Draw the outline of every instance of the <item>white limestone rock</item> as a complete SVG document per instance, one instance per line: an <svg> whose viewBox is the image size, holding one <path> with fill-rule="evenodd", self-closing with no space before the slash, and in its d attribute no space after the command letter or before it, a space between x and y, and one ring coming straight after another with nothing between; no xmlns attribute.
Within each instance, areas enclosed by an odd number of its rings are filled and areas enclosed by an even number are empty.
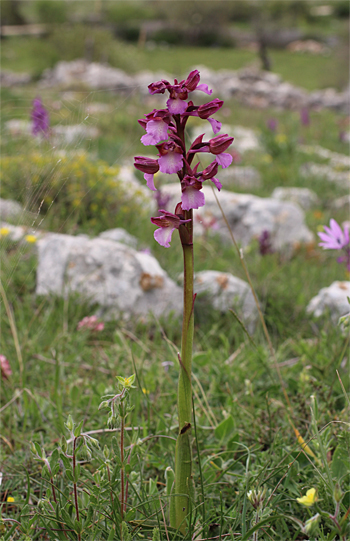
<svg viewBox="0 0 350 541"><path fill-rule="evenodd" d="M236 187L248 189L253 189L261 187L261 176L258 170L251 166L237 166L231 165L230 167L220 170L216 176L220 181L224 187Z"/></svg>
<svg viewBox="0 0 350 541"><path fill-rule="evenodd" d="M313 243L314 235L305 225L303 209L293 203L280 201L270 198L263 198L248 194L241 194L230 192L225 189L220 192L216 192L231 229L236 239L243 247L248 245L254 238L258 238L264 230L270 231L272 247L275 251L283 251L289 253L304 243ZM218 227L217 231L224 242L231 242L227 227L218 206L211 186L207 185L202 188L206 201L205 206L194 211L196 222L202 218L207 219L215 217ZM162 186L162 192L171 195L172 199L167 208L171 211L181 199L180 183ZM195 222L195 235L197 225Z"/></svg>
<svg viewBox="0 0 350 541"><path fill-rule="evenodd" d="M349 312L349 303L346 297L350 297L350 281L335 281L328 287L322 288L316 296L312 298L307 307L307 312L314 315L316 318L322 316L325 312L329 311L331 320L335 326L338 322L339 318L345 315Z"/></svg>
<svg viewBox="0 0 350 541"><path fill-rule="evenodd" d="M121 243L101 238L90 239L66 235L52 234L38 242L39 256L36 293L39 295L54 294L61 296L73 292L80 294L85 300L100 305L99 316L109 320L122 315L127 318L134 316L146 316L152 313L158 317L173 312L177 315L181 314L183 302L182 291L160 266L157 260L151 255L139 252Z"/></svg>
<svg viewBox="0 0 350 541"><path fill-rule="evenodd" d="M138 239L132 235L128 233L125 229L121 228L115 228L113 229L107 230L101 233L100 233L99 237L105 239L110 240L124 244L133 248L137 250Z"/></svg>
<svg viewBox="0 0 350 541"><path fill-rule="evenodd" d="M298 205L305 210L309 209L315 205L317 205L319 201L316 193L311 190L307 188L291 187L279 187L274 189L271 197L280 201L289 201Z"/></svg>
<svg viewBox="0 0 350 541"><path fill-rule="evenodd" d="M13 200L8 200L0 198L0 220L4 220L17 218L21 216L24 212L24 210L18 202Z"/></svg>
<svg viewBox="0 0 350 541"><path fill-rule="evenodd" d="M90 63L82 59L78 59L70 62L62 61L58 62L54 68L45 70L43 76L41 83L42 86L59 86L65 88L72 88L83 85L95 89L122 90L132 89L134 83L133 78L128 75L122 70L103 64L96 63L94 62Z"/></svg>
<svg viewBox="0 0 350 541"><path fill-rule="evenodd" d="M92 126L88 126L82 123L83 124L71 125L62 125L54 126L51 131L53 138L53 142L56 144L71 144L76 143L83 139L95 139L99 136L99 131L96 127Z"/></svg>
<svg viewBox="0 0 350 541"><path fill-rule="evenodd" d="M224 313L231 309L234 310L246 326L249 332L253 332L258 318L258 311L255 303L254 298L249 286L245 281L238 278L229 273L225 273L217 271L208 270L199 272L195 274L194 287L194 292L201 296L203 295L212 305L214 309Z"/></svg>
<svg viewBox="0 0 350 541"><path fill-rule="evenodd" d="M219 133L218 134L214 134L209 124L203 122L194 128L192 134L191 138L195 139L195 138L204 133L204 137L203 140L206 141L220 134L227 134L231 137L235 137L231 148L241 154L243 154L248 151L260 151L262 148L258 135L255 130L241 126L236 126L223 124Z"/></svg>
<svg viewBox="0 0 350 541"><path fill-rule="evenodd" d="M310 162L302 165L300 169L300 173L304 178L308 178L312 177L324 179L328 181L333 182L338 185L345 188L349 188L350 184L350 171L343 171L334 169L331 165L327 164L321 164Z"/></svg>
<svg viewBox="0 0 350 541"><path fill-rule="evenodd" d="M347 210L350 214L350 194L347 194L332 201L330 207L336 210Z"/></svg>

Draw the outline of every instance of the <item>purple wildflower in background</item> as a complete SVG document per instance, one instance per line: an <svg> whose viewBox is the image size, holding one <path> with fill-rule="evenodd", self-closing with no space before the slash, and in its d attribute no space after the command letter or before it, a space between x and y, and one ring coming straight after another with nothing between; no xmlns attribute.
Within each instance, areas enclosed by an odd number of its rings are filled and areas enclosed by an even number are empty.
<svg viewBox="0 0 350 541"><path fill-rule="evenodd" d="M267 120L267 127L271 132L275 132L277 128L278 123L276 119L275 118L271 118Z"/></svg>
<svg viewBox="0 0 350 541"><path fill-rule="evenodd" d="M307 126L310 125L310 118L308 109L305 107L301 109L300 114L300 119L301 123L303 126Z"/></svg>
<svg viewBox="0 0 350 541"><path fill-rule="evenodd" d="M155 194L154 196L157 204L158 209L166 209L167 206L172 197L170 195L163 193L158 189Z"/></svg>
<svg viewBox="0 0 350 541"><path fill-rule="evenodd" d="M33 136L41 135L47 138L49 134L49 115L47 111L43 105L40 97L38 97L33 100L33 106L31 114L32 126L32 132Z"/></svg>
<svg viewBox="0 0 350 541"><path fill-rule="evenodd" d="M324 226L324 232L319 232L318 235L322 241L318 244L325 249L340 250L344 250L344 255L337 258L338 263L346 263L348 272L350 269L350 240L349 231L347 227L341 228L339 224L333 219L330 220L330 227Z"/></svg>
<svg viewBox="0 0 350 541"><path fill-rule="evenodd" d="M0 368L1 378L4 379L10 379L8 378L12 375L12 371L8 360L4 355L0 354Z"/></svg>
<svg viewBox="0 0 350 541"><path fill-rule="evenodd" d="M98 320L96 315L92 315L94 316L87 316L85 317L78 323L77 330L84 329L88 329L94 331L101 332L104 328L104 323Z"/></svg>
<svg viewBox="0 0 350 541"><path fill-rule="evenodd" d="M265 255L273 253L274 251L272 247L271 236L270 232L268 230L264 230L259 237L258 241L259 243L259 253L264 256Z"/></svg>

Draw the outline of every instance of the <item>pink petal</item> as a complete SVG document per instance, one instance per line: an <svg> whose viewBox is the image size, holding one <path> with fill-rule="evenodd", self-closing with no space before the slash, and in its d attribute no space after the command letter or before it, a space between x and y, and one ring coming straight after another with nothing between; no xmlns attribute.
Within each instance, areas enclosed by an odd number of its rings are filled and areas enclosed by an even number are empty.
<svg viewBox="0 0 350 541"><path fill-rule="evenodd" d="M170 243L172 234L175 229L175 228L170 226L168 227L163 227L159 229L155 230L154 235L155 240L162 246L167 248L170 247Z"/></svg>
<svg viewBox="0 0 350 541"><path fill-rule="evenodd" d="M221 182L216 178L214 177L210 179L212 181L219 191L221 190L222 186Z"/></svg>
<svg viewBox="0 0 350 541"><path fill-rule="evenodd" d="M3 379L7 379L12 375L12 371L8 360L4 355L0 355L0 370L1 376Z"/></svg>
<svg viewBox="0 0 350 541"><path fill-rule="evenodd" d="M341 249L341 247L336 241L333 237L331 237L325 233L321 232L317 234L323 242L319 243L319 246L323 247L325 249Z"/></svg>
<svg viewBox="0 0 350 541"><path fill-rule="evenodd" d="M200 90L209 95L211 95L213 91L211 90L209 90L208 86L205 84L199 84L196 88L195 90Z"/></svg>
<svg viewBox="0 0 350 541"><path fill-rule="evenodd" d="M205 199L204 195L201 191L189 186L183 191L181 199L182 203L182 209L184 210L197 209L205 205Z"/></svg>
<svg viewBox="0 0 350 541"><path fill-rule="evenodd" d="M174 98L170 98L166 101L169 112L172 114L183 114L186 110L188 106L187 102L184 100L179 99L181 98L172 99Z"/></svg>
<svg viewBox="0 0 350 541"><path fill-rule="evenodd" d="M216 134L220 131L222 126L221 122L218 121L212 118L207 118L208 122L211 124L214 134Z"/></svg>
<svg viewBox="0 0 350 541"><path fill-rule="evenodd" d="M153 137L154 143L150 143L152 144L156 144L164 140L168 139L168 135L167 130L168 130L168 126L164 121L160 120L152 120L147 123L146 130L147 134L152 135Z"/></svg>
<svg viewBox="0 0 350 541"><path fill-rule="evenodd" d="M330 228L334 237L339 238L341 239L343 236L343 231L342 229L337 222L333 219L331 219L330 222Z"/></svg>
<svg viewBox="0 0 350 541"><path fill-rule="evenodd" d="M232 164L233 158L231 154L227 153L223 153L216 155L215 159L218 164L222 166L222 168L226 168Z"/></svg>
<svg viewBox="0 0 350 541"><path fill-rule="evenodd" d="M183 165L183 158L182 154L175 152L170 152L162 156L158 160L159 167L160 171L164 173L171 174L175 173L181 169Z"/></svg>
<svg viewBox="0 0 350 541"><path fill-rule="evenodd" d="M146 179L147 186L150 190L155 191L156 191L156 189L154 185L154 176L153 174L149 174L145 173L144 175L145 181Z"/></svg>
<svg viewBox="0 0 350 541"><path fill-rule="evenodd" d="M141 141L143 145L147 146L156 144L154 141L154 136L151 134L146 134L141 137Z"/></svg>

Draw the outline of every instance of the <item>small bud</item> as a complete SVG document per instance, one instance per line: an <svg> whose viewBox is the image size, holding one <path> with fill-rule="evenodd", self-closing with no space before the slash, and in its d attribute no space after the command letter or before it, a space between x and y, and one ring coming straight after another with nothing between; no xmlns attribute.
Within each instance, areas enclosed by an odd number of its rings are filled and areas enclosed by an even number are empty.
<svg viewBox="0 0 350 541"><path fill-rule="evenodd" d="M304 533L309 535L311 533L316 529L318 521L320 517L319 513L318 513L312 517L308 520L307 520L303 529L303 531Z"/></svg>
<svg viewBox="0 0 350 541"><path fill-rule="evenodd" d="M216 155L225 152L225 151L232 143L234 139L233 137L230 137L226 134L216 136L209 141L209 148L211 153Z"/></svg>
<svg viewBox="0 0 350 541"><path fill-rule="evenodd" d="M158 160L149 158L145 157L137 156L133 159L135 160L134 167L144 173L149 174L153 174L158 173L159 169Z"/></svg>
<svg viewBox="0 0 350 541"><path fill-rule="evenodd" d="M107 445L105 445L103 451L104 456L106 460L108 460L110 453L109 449Z"/></svg>
<svg viewBox="0 0 350 541"><path fill-rule="evenodd" d="M74 423L72 418L70 414L69 413L67 421L65 426L66 426L69 431L72 432L74 428Z"/></svg>
<svg viewBox="0 0 350 541"><path fill-rule="evenodd" d="M160 534L159 529L160 528L156 527L153 530L152 537L152 541L160 541Z"/></svg>
<svg viewBox="0 0 350 541"><path fill-rule="evenodd" d="M66 453L67 451L67 443L66 439L62 436L60 444L61 449L63 453Z"/></svg>
<svg viewBox="0 0 350 541"><path fill-rule="evenodd" d="M341 489L339 483L336 483L333 494L334 499L336 503L342 502L341 501L343 497L343 494Z"/></svg>
<svg viewBox="0 0 350 541"><path fill-rule="evenodd" d="M98 410L99 408L99 410L103 408L108 408L109 406L109 401L103 401L99 406Z"/></svg>

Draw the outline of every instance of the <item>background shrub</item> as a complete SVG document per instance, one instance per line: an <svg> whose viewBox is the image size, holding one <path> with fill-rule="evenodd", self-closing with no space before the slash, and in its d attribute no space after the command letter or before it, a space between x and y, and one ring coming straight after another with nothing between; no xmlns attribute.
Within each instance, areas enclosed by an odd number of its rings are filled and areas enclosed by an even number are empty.
<svg viewBox="0 0 350 541"><path fill-rule="evenodd" d="M111 167L103 161L92 161L83 151L65 155L59 154L54 158L38 152L27 154L4 157L1 161L1 197L7 199L16 199L28 210L45 218L43 227L65 232L74 230L100 232L107 229L125 225L126 221L132 227L136 228L143 216L150 214L145 208L145 199L141 190L133 189L132 194L118 177L119 167Z"/></svg>

